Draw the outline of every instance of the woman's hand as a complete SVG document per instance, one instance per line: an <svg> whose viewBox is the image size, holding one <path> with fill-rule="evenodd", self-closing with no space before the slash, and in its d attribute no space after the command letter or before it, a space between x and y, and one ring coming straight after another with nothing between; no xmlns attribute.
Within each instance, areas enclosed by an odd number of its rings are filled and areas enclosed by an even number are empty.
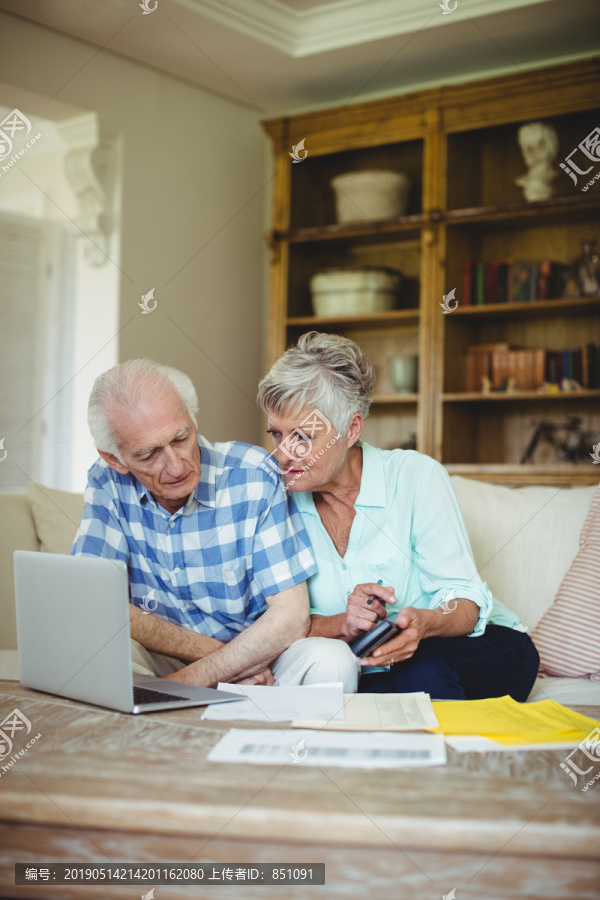
<svg viewBox="0 0 600 900"><path fill-rule="evenodd" d="M372 629L379 619L387 618L386 603L395 604L396 600L393 588L384 586L374 583L364 583L356 586L348 598L347 608L342 628L344 637L349 641Z"/></svg>
<svg viewBox="0 0 600 900"><path fill-rule="evenodd" d="M360 660L361 665L378 666L387 666L411 658L414 654L421 640L428 635L432 611L408 607L401 611L396 621L402 632L376 648L370 656Z"/></svg>
<svg viewBox="0 0 600 900"><path fill-rule="evenodd" d="M384 666L400 662L413 656L421 640L431 637L452 637L470 634L475 628L479 617L479 608L475 602L465 598L457 598L455 607L451 615L446 615L442 608L438 607L432 610L408 607L401 610L395 622L403 631L393 638L376 648L370 656L360 660L361 665L369 665Z"/></svg>

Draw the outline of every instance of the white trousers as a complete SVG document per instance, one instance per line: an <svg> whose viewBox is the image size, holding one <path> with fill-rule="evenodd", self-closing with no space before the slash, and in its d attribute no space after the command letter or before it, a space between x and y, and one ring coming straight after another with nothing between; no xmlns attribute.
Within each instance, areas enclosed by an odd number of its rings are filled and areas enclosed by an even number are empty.
<svg viewBox="0 0 600 900"><path fill-rule="evenodd" d="M276 685L301 685L343 682L343 693L356 693L361 667L357 658L344 641L322 637L309 637L295 642L271 663L271 670L276 680Z"/></svg>
<svg viewBox="0 0 600 900"><path fill-rule="evenodd" d="M269 665L277 684L288 686L295 685L342 682L344 693L356 693L361 668L359 662L346 643L340 640L321 637L310 637L296 641ZM132 660L134 673L163 677L181 669L187 664L166 656L146 650L137 642L132 639Z"/></svg>

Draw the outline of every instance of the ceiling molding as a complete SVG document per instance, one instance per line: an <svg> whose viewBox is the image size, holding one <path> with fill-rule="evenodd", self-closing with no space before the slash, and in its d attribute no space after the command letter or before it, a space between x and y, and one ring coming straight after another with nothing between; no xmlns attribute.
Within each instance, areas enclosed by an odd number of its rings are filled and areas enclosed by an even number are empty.
<svg viewBox="0 0 600 900"><path fill-rule="evenodd" d="M154 15L131 17L131 0L51 0L0 0L0 20L18 44L22 40L24 58L29 59L29 46L54 48L55 44L70 58L73 49L35 31L30 41L27 21L91 44L89 60L102 67L105 54L114 54L170 75L268 117L402 93L439 84L449 84L597 55L593 26L597 0L483 0L459 0L455 12L443 16L437 0L227 0L161 0ZM18 85L0 84L0 98L3 103L58 122L87 112L71 102L80 96L69 81L52 101ZM73 59L73 80L82 67ZM52 59L44 62L52 82Z"/></svg>
<svg viewBox="0 0 600 900"><path fill-rule="evenodd" d="M231 28L243 35L285 52L290 56L297 56L298 33L298 25L297 21L301 14L274 0L175 0L176 5L181 6L194 13L210 19L227 28Z"/></svg>
<svg viewBox="0 0 600 900"><path fill-rule="evenodd" d="M295 10L276 0L174 0L177 4L253 39L258 40L295 58L299 58L441 26L471 16L478 18L523 7L523 0L449 0L450 4L459 2L454 15L444 15L436 0L429 0L426 4L421 0L378 0L340 0L302 11ZM548 0L528 0L527 6L544 3Z"/></svg>

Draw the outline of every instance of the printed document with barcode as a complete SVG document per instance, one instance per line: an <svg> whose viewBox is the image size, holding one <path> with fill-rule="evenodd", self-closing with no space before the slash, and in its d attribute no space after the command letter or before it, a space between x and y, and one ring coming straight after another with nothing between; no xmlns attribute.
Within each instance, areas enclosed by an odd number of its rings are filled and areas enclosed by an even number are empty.
<svg viewBox="0 0 600 900"><path fill-rule="evenodd" d="M372 768L396 768L444 765L446 761L445 743L442 735L432 734L415 734L380 732L327 732L307 730L251 729L230 729L208 754L208 759L215 762L248 763L263 765L297 765Z"/></svg>

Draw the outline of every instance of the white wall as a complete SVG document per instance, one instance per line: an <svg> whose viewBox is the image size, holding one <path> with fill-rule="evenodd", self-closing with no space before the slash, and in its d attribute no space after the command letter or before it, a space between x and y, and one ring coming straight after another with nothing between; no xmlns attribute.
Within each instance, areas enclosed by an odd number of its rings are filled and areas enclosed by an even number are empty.
<svg viewBox="0 0 600 900"><path fill-rule="evenodd" d="M120 333L111 339L118 343L118 359L145 355L187 371L196 384L200 402L199 429L211 440L261 441L261 421L253 398L263 365L265 249L263 237L267 196L265 165L267 145L257 113L154 70L27 21L0 13L0 81L15 86L15 99L22 88L52 97L42 115L50 119L61 118L62 102L93 111L118 134L122 153L121 253L109 267L120 266ZM84 364L99 350L103 308L94 297L87 310ZM137 304L149 289L155 287L156 311L143 316ZM90 278L100 284L106 273L90 269ZM84 397L79 391L77 416L85 416ZM1 104L11 106L10 88L0 99Z"/></svg>

